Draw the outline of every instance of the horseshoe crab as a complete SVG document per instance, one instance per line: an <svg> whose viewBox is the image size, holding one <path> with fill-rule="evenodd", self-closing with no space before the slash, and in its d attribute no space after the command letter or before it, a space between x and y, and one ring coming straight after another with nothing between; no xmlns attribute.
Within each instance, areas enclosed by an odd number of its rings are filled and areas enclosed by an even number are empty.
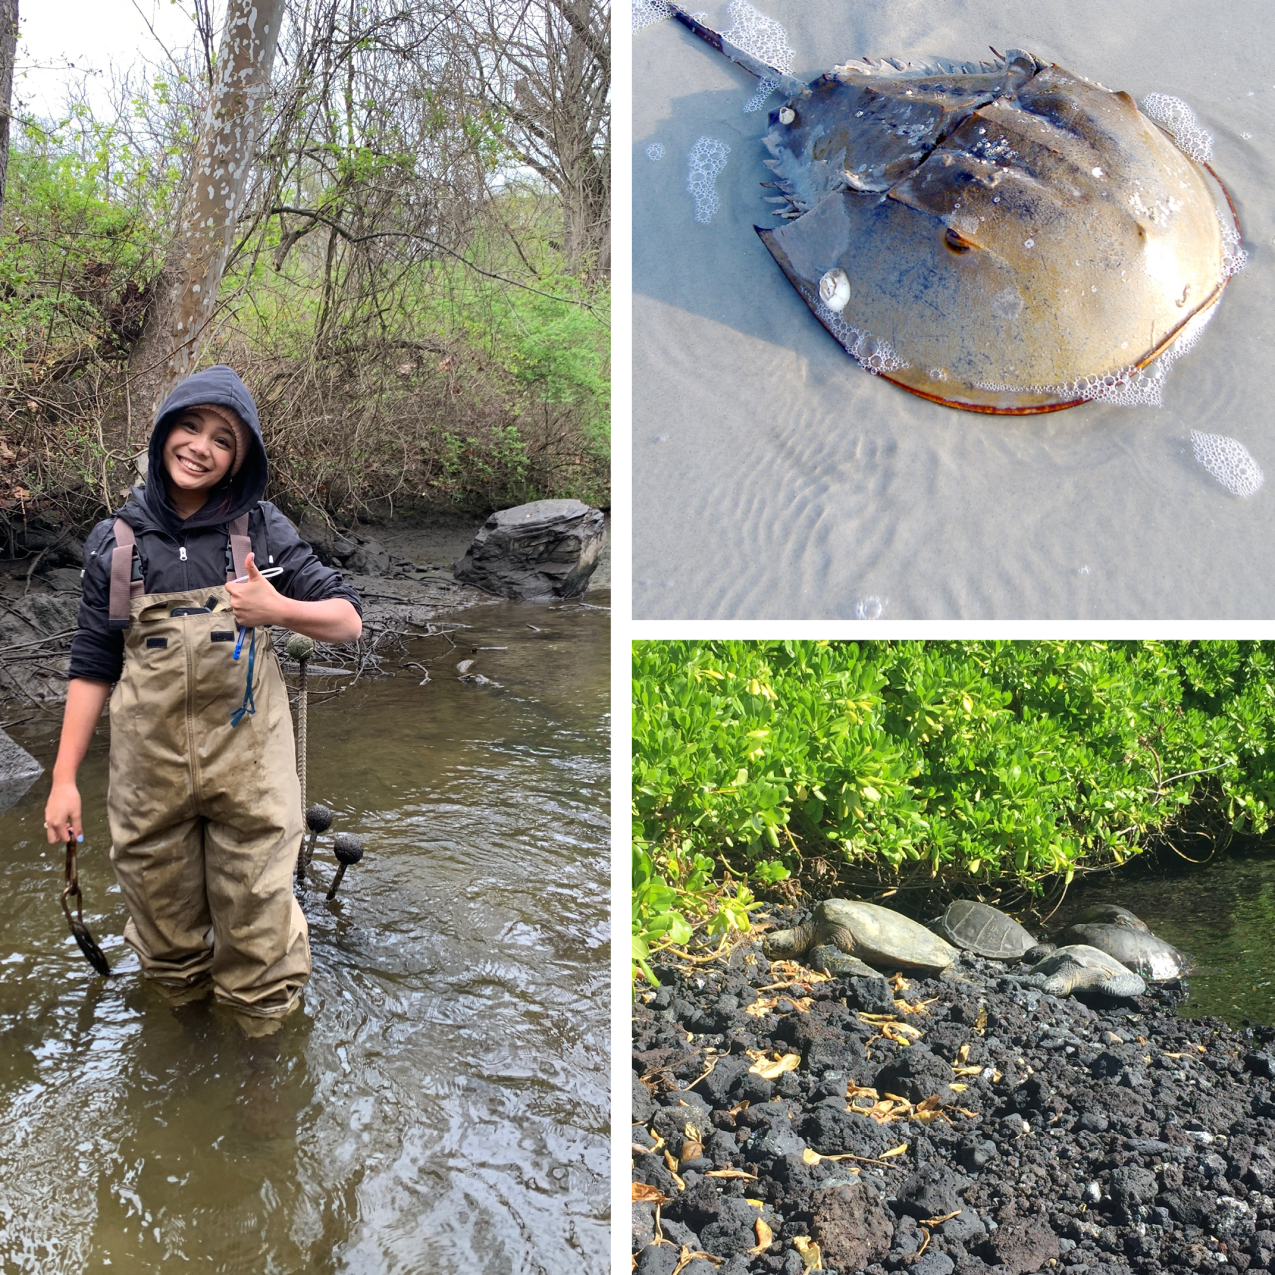
<svg viewBox="0 0 1275 1275"><path fill-rule="evenodd" d="M672 17L752 74L776 84L783 98L764 140L785 225L756 232L822 326L861 364L912 393L949 406L980 412L1027 414L1057 410L1099 397L1135 402L1174 357L1195 341L1239 260L1238 224L1226 192L1208 165L1190 158L1132 99L1013 48L993 62L850 60L807 85L768 66L669 2Z"/></svg>

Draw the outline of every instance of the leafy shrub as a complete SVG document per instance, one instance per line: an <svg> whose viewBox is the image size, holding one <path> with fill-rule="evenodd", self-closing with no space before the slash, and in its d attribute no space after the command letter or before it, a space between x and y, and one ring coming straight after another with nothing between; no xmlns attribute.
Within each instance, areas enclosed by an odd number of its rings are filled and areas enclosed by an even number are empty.
<svg viewBox="0 0 1275 1275"><path fill-rule="evenodd" d="M653 985L659 985L649 961L659 947L685 945L692 937L695 928L702 926L711 937L749 929L749 911L758 906L746 886L734 882L713 883L714 861L691 850L688 843L652 853L648 845L636 840L633 846L633 913L632 944L633 978L643 977Z"/></svg>
<svg viewBox="0 0 1275 1275"><path fill-rule="evenodd" d="M609 505L609 287L572 276L553 240L560 220L549 201L511 188L470 214L466 263L444 254L400 260L400 248L386 253L374 288L358 271L334 284L320 236L301 241L277 270L272 263L282 229L278 218L234 258L219 292L222 308L203 363L231 362L257 396L272 464L271 496L296 516L314 505L341 519L417 504L487 510L547 497L568 497ZM0 239L0 540L14 551L32 514L83 527L117 506L135 476L132 460L149 434L149 414L127 385L128 357L142 330L176 214L181 181L176 148L190 137L178 130L167 146L139 147L134 137L77 109L51 129L16 119ZM488 225L517 218L518 242Z"/></svg>
<svg viewBox="0 0 1275 1275"><path fill-rule="evenodd" d="M633 773L635 834L655 846L679 845L754 881L771 880L813 855L889 882L929 876L979 886L1005 880L1038 893L1049 880L1118 863L1189 821L1220 837L1267 832L1275 796L1275 668L1272 643L1208 642L787 642L642 642L634 648Z"/></svg>

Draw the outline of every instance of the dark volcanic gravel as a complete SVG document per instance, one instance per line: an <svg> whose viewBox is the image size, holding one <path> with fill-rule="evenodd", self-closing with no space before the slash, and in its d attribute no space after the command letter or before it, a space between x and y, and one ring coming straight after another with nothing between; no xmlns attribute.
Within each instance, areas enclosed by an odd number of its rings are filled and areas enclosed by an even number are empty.
<svg viewBox="0 0 1275 1275"><path fill-rule="evenodd" d="M1157 990L1135 1002L1051 997L1014 980L1027 969L964 956L938 979L906 978L906 987L890 988L883 979L803 980L794 966L771 966L751 940L722 960L694 968L656 967L663 986L636 1001L633 1014L633 1244L638 1275L800 1275L819 1251L823 1271L940 1275L1050 1271L1065 1275L1116 1275L1123 1272L1275 1271L1275 1030L1175 1017L1180 991ZM765 1079L749 1053L770 1060L795 1054L801 1065ZM848 1108L875 1104L882 1121Z"/></svg>

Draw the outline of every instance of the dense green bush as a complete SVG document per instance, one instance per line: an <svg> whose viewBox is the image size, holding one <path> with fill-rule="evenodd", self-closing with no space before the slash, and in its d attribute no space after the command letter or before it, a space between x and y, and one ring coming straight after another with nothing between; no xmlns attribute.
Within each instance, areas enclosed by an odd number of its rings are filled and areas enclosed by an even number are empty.
<svg viewBox="0 0 1275 1275"><path fill-rule="evenodd" d="M240 245L219 291L222 308L203 362L230 361L257 394L272 465L271 497L297 518L314 506L341 520L417 505L485 510L542 498L569 497L609 506L610 296L607 281L573 274L557 243L561 209L542 189L507 183L452 230L464 253L393 250L334 274L327 236L311 235L280 258L282 219L266 218ZM52 127L15 119L0 240L0 538L11 553L31 513L82 527L116 506L134 477L132 458L149 434L149 419L125 381L130 351L141 334L182 191L175 149L191 138L177 129L168 147L138 148L132 136L78 108Z"/></svg>
<svg viewBox="0 0 1275 1275"><path fill-rule="evenodd" d="M670 853L708 857L753 883L782 879L812 856L890 883L932 876L971 887L1010 882L1037 892L1053 879L1070 881L1075 872L1117 864L1188 820L1217 837L1267 832L1275 796L1275 644L1227 642L740 642L639 642L634 649L633 768L635 836L650 846L657 871Z"/></svg>
<svg viewBox="0 0 1275 1275"><path fill-rule="evenodd" d="M633 846L633 922L632 953L634 978L642 977L652 984L658 982L648 962L658 945L684 945L692 938L693 926L702 925L710 937L749 929L749 912L758 906L747 886L727 880L716 884L712 875L716 865L713 860L692 850L688 844L667 846L657 862L648 845L636 840Z"/></svg>

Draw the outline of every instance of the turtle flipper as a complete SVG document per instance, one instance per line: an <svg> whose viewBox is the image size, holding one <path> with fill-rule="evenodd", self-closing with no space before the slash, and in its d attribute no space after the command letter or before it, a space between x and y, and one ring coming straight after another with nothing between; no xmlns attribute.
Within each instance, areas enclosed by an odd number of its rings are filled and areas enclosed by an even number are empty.
<svg viewBox="0 0 1275 1275"><path fill-rule="evenodd" d="M1142 977L1130 970L1123 973L1112 974L1104 980L1095 984L1096 989L1105 994L1116 998L1127 999L1135 998L1144 994L1146 990L1146 984Z"/></svg>
<svg viewBox="0 0 1275 1275"><path fill-rule="evenodd" d="M854 952L856 947L853 935L847 926L832 923L825 921L822 926L818 937L821 942L831 945L840 951L848 954Z"/></svg>
<svg viewBox="0 0 1275 1275"><path fill-rule="evenodd" d="M867 965L857 957L850 955L829 944L819 944L812 948L805 962L809 968L827 973L832 976L866 977L881 978L880 973Z"/></svg>
<svg viewBox="0 0 1275 1275"><path fill-rule="evenodd" d="M1076 971L1071 969L1057 971L1046 976L1037 976L1038 980L1037 985L1041 991L1047 994L1060 997L1068 995L1076 988Z"/></svg>

